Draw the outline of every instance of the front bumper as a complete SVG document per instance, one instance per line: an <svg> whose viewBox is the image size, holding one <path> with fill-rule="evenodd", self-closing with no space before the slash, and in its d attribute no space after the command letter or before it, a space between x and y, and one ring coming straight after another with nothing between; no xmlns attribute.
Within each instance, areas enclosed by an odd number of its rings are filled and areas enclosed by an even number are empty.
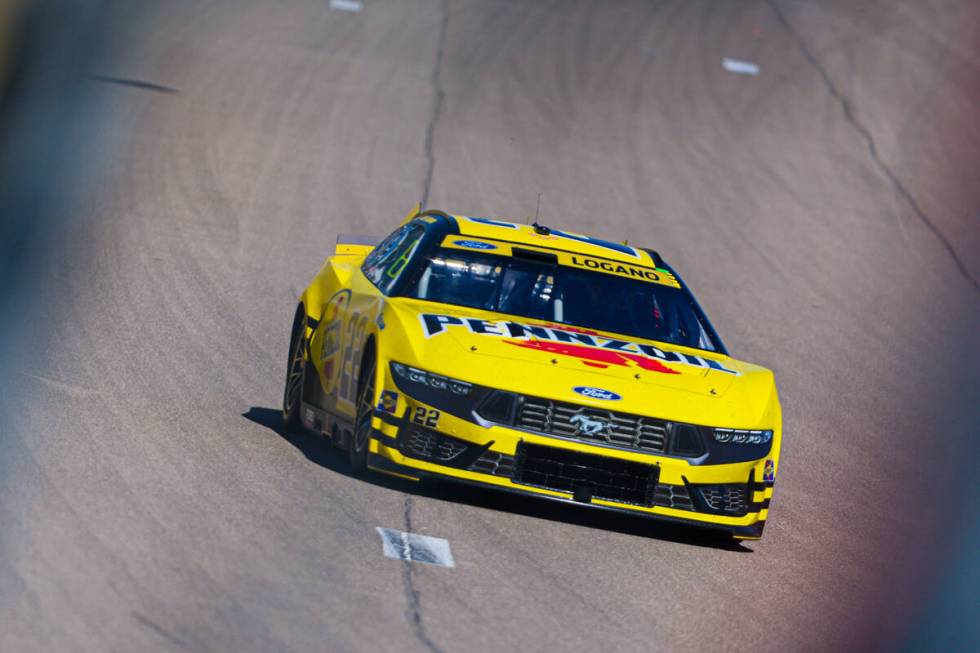
<svg viewBox="0 0 980 653"><path fill-rule="evenodd" d="M764 527L773 490L773 481L763 481L766 459L731 464L693 465L685 459L606 447L526 432L495 424L486 426L439 410L408 395L392 385L384 391L374 416L368 466L377 471L413 479L439 477L519 493L723 530L740 539L759 539Z"/></svg>

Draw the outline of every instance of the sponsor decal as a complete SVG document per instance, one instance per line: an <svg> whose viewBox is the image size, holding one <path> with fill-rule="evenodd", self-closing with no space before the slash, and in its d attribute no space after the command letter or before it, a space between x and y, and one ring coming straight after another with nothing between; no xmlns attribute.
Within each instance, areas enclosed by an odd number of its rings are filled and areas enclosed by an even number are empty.
<svg viewBox="0 0 980 653"><path fill-rule="evenodd" d="M608 422L591 418L586 415L580 413L571 417L570 422L576 426L576 432L586 435L597 435L610 430L611 426Z"/></svg>
<svg viewBox="0 0 980 653"><path fill-rule="evenodd" d="M474 334L501 338L509 345L548 353L577 358L586 366L601 368L614 366L638 367L643 370L667 374L680 374L678 370L669 367L666 363L701 368L706 368L738 376L739 372L725 367L721 362L708 358L661 349L652 345L602 336L596 332L569 326L526 324L510 321L494 321L437 314L420 314L420 320L426 338L436 336L451 328L464 328Z"/></svg>
<svg viewBox="0 0 980 653"><path fill-rule="evenodd" d="M493 250L498 247L490 243L472 240L455 240L452 244L462 247L481 250Z"/></svg>
<svg viewBox="0 0 980 653"><path fill-rule="evenodd" d="M662 282L663 275L650 268L646 268L604 260L575 255L570 258L572 266L576 267L602 271L626 277L643 279L654 282Z"/></svg>
<svg viewBox="0 0 980 653"><path fill-rule="evenodd" d="M579 394L591 398L612 401L619 401L622 397L618 394L611 391L599 388L586 386L578 386L573 388L573 391Z"/></svg>
<svg viewBox="0 0 980 653"><path fill-rule="evenodd" d="M396 412L398 400L398 393L393 391L386 390L382 392L379 402L378 407L381 410L392 414Z"/></svg>
<svg viewBox="0 0 980 653"><path fill-rule="evenodd" d="M774 477L775 473L774 466L774 461L771 459L767 459L765 462L763 478L763 482L774 482Z"/></svg>
<svg viewBox="0 0 980 653"><path fill-rule="evenodd" d="M341 339L343 323L341 312L349 302L351 294L350 290L344 289L334 294L327 302L321 319L322 331L320 353L321 366L326 383L324 389L327 394L331 394L335 389L340 360Z"/></svg>

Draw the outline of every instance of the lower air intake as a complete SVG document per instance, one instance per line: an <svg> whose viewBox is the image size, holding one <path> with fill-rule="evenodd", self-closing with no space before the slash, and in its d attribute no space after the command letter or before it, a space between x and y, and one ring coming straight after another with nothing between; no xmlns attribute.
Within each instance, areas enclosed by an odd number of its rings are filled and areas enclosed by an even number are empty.
<svg viewBox="0 0 980 653"><path fill-rule="evenodd" d="M511 477L513 472L514 464L514 457L494 451L486 451L470 466L470 470L481 473L507 477Z"/></svg>
<svg viewBox="0 0 980 653"><path fill-rule="evenodd" d="M656 487L654 501L655 505L669 508L689 511L694 510L693 504L687 489L684 485L671 485L661 484Z"/></svg>
<svg viewBox="0 0 980 653"><path fill-rule="evenodd" d="M468 444L464 442L424 428L408 427L407 432L399 435L399 448L404 454L413 458L444 463L452 461L469 449Z"/></svg>
<svg viewBox="0 0 980 653"><path fill-rule="evenodd" d="M641 463L569 450L523 443L518 448L513 479L515 483L574 494L578 501L583 497L591 497L633 505L652 506L660 467Z"/></svg>
<svg viewBox="0 0 980 653"><path fill-rule="evenodd" d="M746 515L748 510L747 493L747 486L743 484L729 484L727 485L705 485L695 486L703 501L711 511L736 516Z"/></svg>

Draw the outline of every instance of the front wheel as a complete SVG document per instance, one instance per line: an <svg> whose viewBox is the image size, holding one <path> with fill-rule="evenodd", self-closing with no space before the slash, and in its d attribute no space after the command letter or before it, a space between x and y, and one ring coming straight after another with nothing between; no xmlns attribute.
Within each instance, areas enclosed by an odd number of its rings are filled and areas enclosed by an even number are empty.
<svg viewBox="0 0 980 653"><path fill-rule="evenodd" d="M360 368L358 387L356 413L353 436L350 448L350 464L355 471L360 472L366 469L374 408L375 380L376 361L373 350L368 350L365 355Z"/></svg>
<svg viewBox="0 0 980 653"><path fill-rule="evenodd" d="M301 305L297 311L292 329L282 409L283 421L287 430L296 431L302 428L300 412L302 408L302 394L304 382L306 363L306 329L307 325L305 311Z"/></svg>

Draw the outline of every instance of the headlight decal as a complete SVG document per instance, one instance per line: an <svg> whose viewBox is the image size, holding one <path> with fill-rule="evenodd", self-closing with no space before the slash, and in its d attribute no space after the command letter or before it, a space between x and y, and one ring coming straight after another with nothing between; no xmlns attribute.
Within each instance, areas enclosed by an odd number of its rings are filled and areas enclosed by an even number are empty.
<svg viewBox="0 0 980 653"><path fill-rule="evenodd" d="M466 382L405 365L393 362L390 367L396 375L411 382L426 385L437 390L443 390L459 396L466 396L470 394L473 388L472 384Z"/></svg>
<svg viewBox="0 0 980 653"><path fill-rule="evenodd" d="M712 433L715 441L721 443L744 444L768 444L771 440L773 434L771 430L744 430L736 429L715 428Z"/></svg>

